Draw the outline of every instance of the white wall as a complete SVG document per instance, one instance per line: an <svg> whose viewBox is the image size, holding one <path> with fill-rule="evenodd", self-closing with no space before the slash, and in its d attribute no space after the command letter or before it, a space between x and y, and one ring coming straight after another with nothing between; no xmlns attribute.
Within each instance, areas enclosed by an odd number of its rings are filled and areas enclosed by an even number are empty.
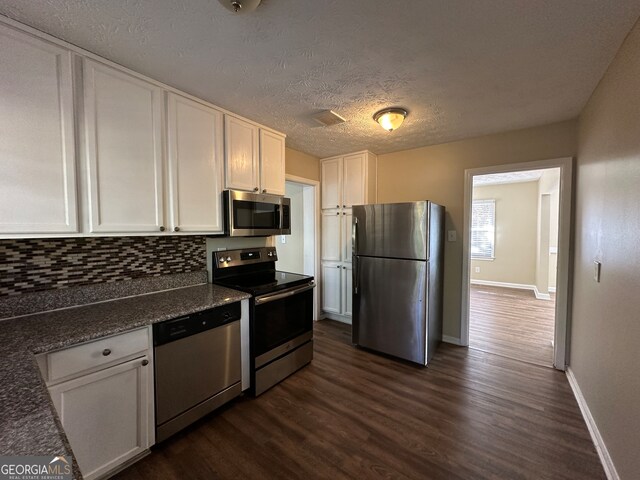
<svg viewBox="0 0 640 480"><path fill-rule="evenodd" d="M621 479L630 480L639 478L640 472L640 312L640 25L636 24L594 92L579 120L579 144L577 160L577 194L575 210L575 237L570 366ZM594 260L602 262L601 282L594 281Z"/></svg>
<svg viewBox="0 0 640 480"><path fill-rule="evenodd" d="M275 243L278 255L277 270L303 274L305 273L304 253L305 252L304 217L304 186L294 183L286 182L285 187L285 196L291 198L291 235L285 235L285 244L280 236L275 237Z"/></svg>

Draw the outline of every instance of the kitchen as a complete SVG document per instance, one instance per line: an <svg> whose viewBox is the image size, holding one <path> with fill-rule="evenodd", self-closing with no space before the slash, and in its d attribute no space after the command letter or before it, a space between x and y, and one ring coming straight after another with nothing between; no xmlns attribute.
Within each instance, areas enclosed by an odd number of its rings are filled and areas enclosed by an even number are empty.
<svg viewBox="0 0 640 480"><path fill-rule="evenodd" d="M240 99L247 77L272 68L258 61L253 74L240 62L228 65L239 84L231 89L223 80L230 71L220 66L220 80L207 94L193 73L167 62L154 64L144 52L168 47L152 23L157 21L187 33L197 11L240 32L249 25L261 37L260 22L284 13L273 1L236 15L216 2L201 3L190 13L173 5L157 16L143 4L89 9L9 1L1 10L2 62L2 137L3 155L0 291L2 374L0 455L61 455L71 461L75 478L101 478L119 473L126 478L179 478L253 477L338 476L416 475L421 469L428 478L511 477L539 471L598 478L619 471L619 478L631 478L636 465L628 450L636 440L629 433L624 446L613 440L620 419L634 418L632 410L610 415L603 406L585 367L583 322L591 284L582 284L582 252L576 269L571 361L586 398L577 402L564 374L552 370L530 374L543 383L526 388L505 369L516 368L451 344L459 338L461 241L444 241L443 340L428 368L420 368L354 347L348 323L353 316L350 238L354 205L432 200L446 207L443 231L464 235L462 216L464 169L564 157L578 157L578 195L576 229L588 221L587 174L581 168L579 150L591 154L583 129L597 130L599 110L591 106L584 124L577 118L609 64L622 70L634 45L638 8L622 3L612 9L609 29L604 28L597 15L575 18L573 35L599 31L602 36L577 48L585 63L596 63L580 86L579 109L544 115L527 105L528 121L504 114L478 130L479 119L470 114L457 137L415 138L429 127L418 105L407 105L405 124L396 132L386 133L371 117L397 101L383 92L361 121L354 106L341 126L309 127L309 117L294 125L268 116L271 107L249 95ZM286 234L286 176L303 177L320 182L319 243L326 232L339 232L323 245L315 280L277 275L277 235ZM209 387L188 374L208 375L197 344L163 357L173 344L209 333L229 356L213 364L223 383L177 410L188 413L164 432L158 420L159 370L169 379L160 402L179 403L181 394ZM251 319L278 300L309 317L315 294L328 320L308 322L284 334L276 352L258 352ZM495 412L505 423L525 422L502 438L486 410L445 411L442 398L460 406L477 400L462 393L466 385L483 376L492 386L479 395L500 395L515 413ZM529 411L521 401L530 391L548 392L536 408L565 414L534 420L540 456L522 451ZM263 91L272 93L275 102L298 97L309 77L285 90L266 79ZM578 446L574 453L548 432L555 420ZM442 462L410 457L410 443L450 459ZM232 220L245 221L248 214L260 232L232 233ZM178 66L189 54L190 42L165 51ZM288 5L298 17L296 31L320 13ZM626 387L607 384L629 403L637 392L632 378ZM414 432L403 408L415 409L423 435ZM387 400L401 394L410 399L406 407L391 408ZM364 143L345 133L350 127L367 131ZM500 363L495 379L480 367L486 362ZM499 453L520 456L522 466L502 462ZM295 307L291 297L271 298L300 288L300 301ZM159 326L166 322L174 341L163 342ZM331 88L319 86L326 105L333 105ZM296 117L284 101L279 119ZM64 23L65 15L79 15L86 23ZM365 8L365 18L377 25L381 18ZM281 460L275 463L262 447L267 445ZM358 398L363 408L352 411L346 407ZM259 199L243 212L242 203L248 198ZM436 111L433 116L445 125L451 120ZM89 424L98 425L103 433L87 433ZM555 6L564 21L571 10ZM328 70L350 64L342 57ZM221 465L220 458L238 455L238 459ZM129 35L142 41L119 45ZM238 278L266 280L255 286ZM191 452L181 460L171 450ZM235 41L225 37L220 44L228 48ZM609 99L606 81L599 94ZM190 357L195 363L178 367ZM126 59L115 52L132 52Z"/></svg>

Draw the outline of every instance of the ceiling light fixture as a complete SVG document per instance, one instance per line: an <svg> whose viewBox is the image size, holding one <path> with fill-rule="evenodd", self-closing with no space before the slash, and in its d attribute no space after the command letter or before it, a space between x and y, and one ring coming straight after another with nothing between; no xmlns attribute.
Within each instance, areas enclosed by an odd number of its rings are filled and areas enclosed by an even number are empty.
<svg viewBox="0 0 640 480"><path fill-rule="evenodd" d="M243 13L252 11L256 9L261 2L261 0L218 0L226 9L231 11L235 13Z"/></svg>
<svg viewBox="0 0 640 480"><path fill-rule="evenodd" d="M396 107L392 107L381 110L374 114L373 118L381 127L390 132L400 127L408 114L407 110L400 108Z"/></svg>

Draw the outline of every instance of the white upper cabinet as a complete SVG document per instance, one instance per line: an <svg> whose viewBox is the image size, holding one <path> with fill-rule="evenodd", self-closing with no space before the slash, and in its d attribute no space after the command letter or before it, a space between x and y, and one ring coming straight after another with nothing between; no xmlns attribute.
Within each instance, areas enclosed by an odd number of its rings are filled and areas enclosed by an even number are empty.
<svg viewBox="0 0 640 480"><path fill-rule="evenodd" d="M84 123L86 147L86 168L89 181L90 217L90 231L119 233L126 232L155 232L164 230L163 188L162 115L162 90L157 86L105 65L84 59Z"/></svg>
<svg viewBox="0 0 640 480"><path fill-rule="evenodd" d="M281 195L285 195L285 137L262 129L260 131L260 170L261 192L270 194Z"/></svg>
<svg viewBox="0 0 640 480"><path fill-rule="evenodd" d="M360 205L365 203L366 195L366 177L365 160L366 156L363 152L359 154L345 156L343 160L343 199L342 208L350 208L354 205Z"/></svg>
<svg viewBox="0 0 640 480"><path fill-rule="evenodd" d="M322 221L321 227L322 229L322 259L325 261L340 261L341 259L340 241L342 216L339 211L335 210L323 210L321 215Z"/></svg>
<svg viewBox="0 0 640 480"><path fill-rule="evenodd" d="M226 114L225 119L225 188L255 192L259 192L259 127L232 116Z"/></svg>
<svg viewBox="0 0 640 480"><path fill-rule="evenodd" d="M168 157L169 197L171 218L170 227L171 231L218 233L223 231L222 209L223 167L223 114L212 108L181 96L169 93L167 97L168 115Z"/></svg>
<svg viewBox="0 0 640 480"><path fill-rule="evenodd" d="M284 195L285 191L285 137L274 132L264 130L253 124L230 115L225 115L225 188L265 194Z"/></svg>
<svg viewBox="0 0 640 480"><path fill-rule="evenodd" d="M9 27L0 25L0 157L0 234L48 234L73 233L78 231L74 126L71 52L55 45Z"/></svg>
<svg viewBox="0 0 640 480"><path fill-rule="evenodd" d="M352 238L353 224L352 226L353 217L352 212L344 210L342 213L342 261L352 263Z"/></svg>
<svg viewBox="0 0 640 480"><path fill-rule="evenodd" d="M321 163L321 182L322 196L321 205L322 209L339 208L342 204L342 158L335 158L337 159L326 160Z"/></svg>

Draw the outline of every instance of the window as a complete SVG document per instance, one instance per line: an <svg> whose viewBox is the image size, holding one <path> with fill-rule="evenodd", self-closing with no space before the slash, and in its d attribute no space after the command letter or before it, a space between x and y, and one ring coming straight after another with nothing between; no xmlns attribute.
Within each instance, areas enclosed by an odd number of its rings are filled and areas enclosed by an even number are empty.
<svg viewBox="0 0 640 480"><path fill-rule="evenodd" d="M471 257L475 259L494 259L495 235L495 200L474 200L472 206L471 250Z"/></svg>

